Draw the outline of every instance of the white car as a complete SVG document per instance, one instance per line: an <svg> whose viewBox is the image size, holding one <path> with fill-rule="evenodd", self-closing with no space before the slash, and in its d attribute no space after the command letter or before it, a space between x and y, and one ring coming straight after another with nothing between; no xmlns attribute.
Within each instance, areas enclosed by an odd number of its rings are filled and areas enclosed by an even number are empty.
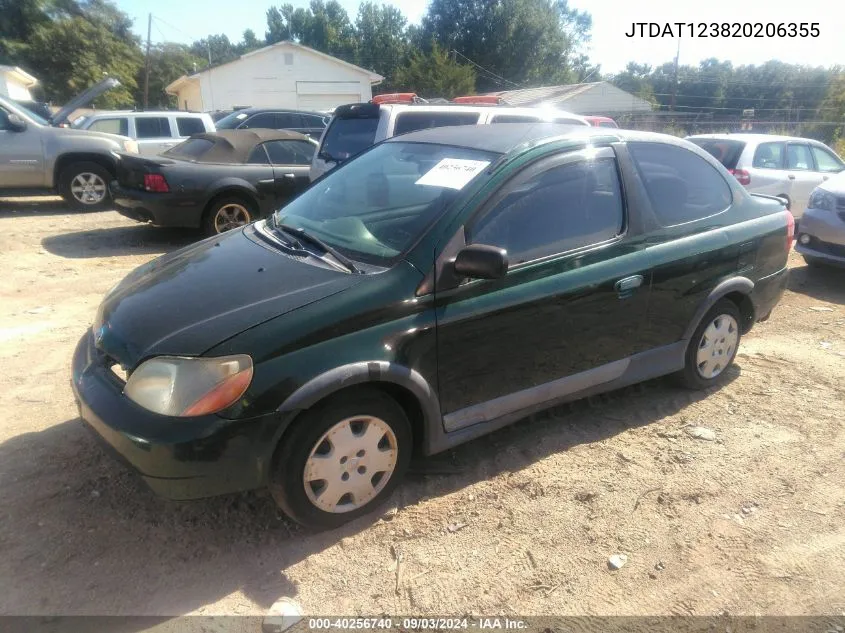
<svg viewBox="0 0 845 633"><path fill-rule="evenodd" d="M427 128L462 125L475 125L507 123L545 122L586 126L591 125L584 117L561 110L523 107L462 105L448 103L435 105L428 103L401 104L397 103L382 104L370 102L345 105L335 108L333 117L320 138L320 144L311 165L310 176L311 182L338 164L356 155L374 144L391 137Z"/></svg>
<svg viewBox="0 0 845 633"><path fill-rule="evenodd" d="M776 196L785 199L790 210L796 219L800 219L807 207L811 192L820 184L835 174L845 170L845 162L828 147L819 141L804 138L763 134L712 134L690 136L686 139L701 147L720 161L748 191Z"/></svg>
<svg viewBox="0 0 845 633"><path fill-rule="evenodd" d="M180 143L193 134L215 132L216 128L209 114L179 111L162 111L120 112L110 111L91 114L74 121L73 127L125 136L137 140L139 151L142 155L155 156Z"/></svg>

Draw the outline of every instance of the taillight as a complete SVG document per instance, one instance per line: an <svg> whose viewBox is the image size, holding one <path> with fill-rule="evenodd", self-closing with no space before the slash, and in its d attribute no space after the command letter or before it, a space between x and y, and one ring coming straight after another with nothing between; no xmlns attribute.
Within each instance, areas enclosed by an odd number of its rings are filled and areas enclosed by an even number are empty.
<svg viewBox="0 0 845 633"><path fill-rule="evenodd" d="M144 189L149 192L164 193L169 193L169 187L165 177L161 174L153 173L155 174L144 174Z"/></svg>
<svg viewBox="0 0 845 633"><path fill-rule="evenodd" d="M750 185L751 181L750 173L746 170L742 169L730 169L730 173L735 176L735 177L741 185Z"/></svg>
<svg viewBox="0 0 845 633"><path fill-rule="evenodd" d="M791 212L787 210L787 251L791 249L794 242L795 234L795 221L794 217Z"/></svg>

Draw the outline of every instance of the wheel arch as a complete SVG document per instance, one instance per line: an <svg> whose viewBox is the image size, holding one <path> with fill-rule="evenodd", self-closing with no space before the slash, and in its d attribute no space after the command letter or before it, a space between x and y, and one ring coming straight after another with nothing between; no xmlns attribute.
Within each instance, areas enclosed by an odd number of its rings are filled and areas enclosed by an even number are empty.
<svg viewBox="0 0 845 633"><path fill-rule="evenodd" d="M753 325L755 317L753 303L750 296L754 288L754 282L745 277L737 276L722 281L713 288L701 304L684 332L683 339L687 340L691 339L696 329L708 311L720 300L724 298L730 300L737 305L743 320L741 330L744 335Z"/></svg>
<svg viewBox="0 0 845 633"><path fill-rule="evenodd" d="M230 196L242 198L254 206L255 213L258 213L260 209L258 192L247 183L243 181L235 180L220 183L211 191L207 195L205 204L203 206L203 216L207 214L213 204L222 198Z"/></svg>
<svg viewBox="0 0 845 633"><path fill-rule="evenodd" d="M404 410L410 421L415 452L426 452L434 434L438 433L436 425L442 424L438 397L431 386L419 372L401 365L384 361L363 361L337 367L315 377L307 382L290 395L276 411L289 419L270 444L274 455L300 414L331 397L336 397L345 391L367 386L382 391L393 398Z"/></svg>
<svg viewBox="0 0 845 633"><path fill-rule="evenodd" d="M58 186L61 177L63 173L71 164L81 162L91 162L100 165L110 173L112 177L116 177L116 161L109 155L93 152L69 152L61 155L55 160L53 171L53 183L54 187Z"/></svg>

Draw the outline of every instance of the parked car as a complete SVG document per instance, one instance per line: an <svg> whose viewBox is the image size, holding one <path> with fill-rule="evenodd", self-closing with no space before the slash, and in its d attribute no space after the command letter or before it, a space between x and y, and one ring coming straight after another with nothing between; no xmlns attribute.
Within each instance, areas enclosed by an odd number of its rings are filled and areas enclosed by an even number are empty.
<svg viewBox="0 0 845 633"><path fill-rule="evenodd" d="M800 253L809 265L826 264L845 267L845 171L830 178L811 193L807 207L799 227L795 250Z"/></svg>
<svg viewBox="0 0 845 633"><path fill-rule="evenodd" d="M703 148L717 158L748 191L768 194L783 198L796 219L802 218L812 190L831 176L845 169L845 164L839 156L824 144L812 139L762 134L712 134L689 136L688 140Z"/></svg>
<svg viewBox="0 0 845 633"><path fill-rule="evenodd" d="M17 106L21 107L43 119L48 120L54 115L48 103L29 100L22 100L14 99L12 100Z"/></svg>
<svg viewBox="0 0 845 633"><path fill-rule="evenodd" d="M659 134L542 124L434 128L388 139L327 175L269 218L164 256L135 270L107 294L73 355L72 383L83 419L130 462L157 493L173 498L191 498L268 486L283 511L304 524L333 527L367 512L391 494L408 467L412 453L431 455L476 438L551 405L674 372L687 387L706 388L716 385L734 359L742 335L769 316L784 291L793 223L781 200L747 193L713 157L686 141Z"/></svg>
<svg viewBox="0 0 845 633"><path fill-rule="evenodd" d="M317 112L300 111L271 108L247 108L234 111L217 122L217 129L254 129L258 128L282 130L283 129L295 131L309 136L318 140L331 117Z"/></svg>
<svg viewBox="0 0 845 633"><path fill-rule="evenodd" d="M120 151L133 153L138 151L137 143L128 137L51 126L48 121L0 96L0 194L21 193L28 195L44 193L58 193L74 208L91 209L100 207L108 201L108 183L114 176L116 165L116 152Z"/></svg>
<svg viewBox="0 0 845 633"><path fill-rule="evenodd" d="M222 130L215 133L200 133L156 157L142 157L123 154L119 156L116 180L111 183L111 190L118 212L132 219L160 226L201 228L210 236L245 225L278 208L308 186L309 165L317 144L307 136L288 131L262 130Z"/></svg>
<svg viewBox="0 0 845 633"><path fill-rule="evenodd" d="M615 120L611 118L603 116L589 116L585 115L584 117L590 125L597 127L602 127L617 128L619 127Z"/></svg>
<svg viewBox="0 0 845 633"><path fill-rule="evenodd" d="M173 147L192 135L214 132L216 127L209 114L181 111L160 111L110 112L106 111L88 115L78 124L78 128L120 135L135 139L138 143L139 151L142 155L155 156Z"/></svg>
<svg viewBox="0 0 845 633"><path fill-rule="evenodd" d="M311 166L310 177L313 181L335 166L384 139L418 130L444 126L510 123L545 122L589 126L588 122L583 117L560 110L489 105L443 104L420 103L412 93L399 93L395 95L378 95L373 102L339 106L320 140L320 146ZM393 96L408 98L408 103L379 102Z"/></svg>

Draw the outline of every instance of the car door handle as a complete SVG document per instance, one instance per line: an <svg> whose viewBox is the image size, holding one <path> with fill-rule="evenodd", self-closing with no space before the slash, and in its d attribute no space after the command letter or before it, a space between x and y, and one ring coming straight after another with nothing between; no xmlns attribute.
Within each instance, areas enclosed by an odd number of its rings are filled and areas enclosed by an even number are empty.
<svg viewBox="0 0 845 633"><path fill-rule="evenodd" d="M260 185L273 185L275 181L273 180L275 179L266 179L262 180L259 180L257 184Z"/></svg>
<svg viewBox="0 0 845 633"><path fill-rule="evenodd" d="M793 180L796 178L794 174L789 174L788 177L788 179Z"/></svg>
<svg viewBox="0 0 845 633"><path fill-rule="evenodd" d="M297 176L293 173L287 173L283 174L283 177L287 179L295 179L296 177Z"/></svg>
<svg viewBox="0 0 845 633"><path fill-rule="evenodd" d="M643 281L643 275L635 275L621 279L616 282L614 287L618 295L622 298L629 296L631 292L642 285Z"/></svg>

